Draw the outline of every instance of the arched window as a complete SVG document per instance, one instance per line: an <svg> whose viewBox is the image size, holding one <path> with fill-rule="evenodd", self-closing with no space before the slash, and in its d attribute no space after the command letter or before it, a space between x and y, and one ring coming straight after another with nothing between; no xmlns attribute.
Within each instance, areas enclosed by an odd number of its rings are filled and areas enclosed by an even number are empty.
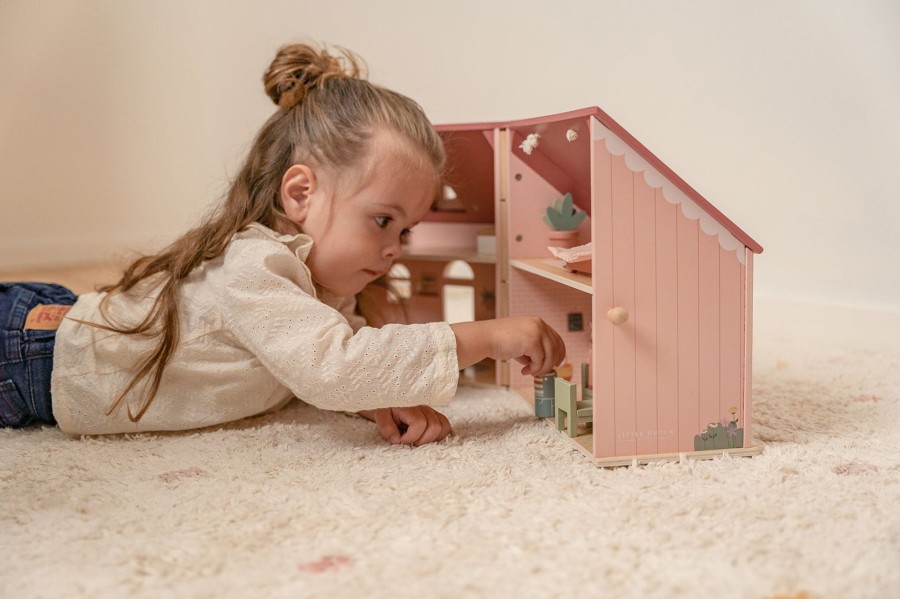
<svg viewBox="0 0 900 599"><path fill-rule="evenodd" d="M475 276L472 267L467 262L460 260L454 260L447 265L444 270L443 277L446 279L469 280L474 280Z"/></svg>
<svg viewBox="0 0 900 599"><path fill-rule="evenodd" d="M408 268L402 264L396 263L390 269L388 275L388 279L390 287L393 293L388 295L388 300L395 303L400 299L410 299L412 294L411 278L411 274Z"/></svg>
<svg viewBox="0 0 900 599"><path fill-rule="evenodd" d="M456 260L446 266L443 273L444 281L456 281L460 283L444 283L443 288L443 304L444 320L449 323L474 321L475 317L475 291L472 283L465 284L464 281L474 281L475 276L472 268L467 262Z"/></svg>

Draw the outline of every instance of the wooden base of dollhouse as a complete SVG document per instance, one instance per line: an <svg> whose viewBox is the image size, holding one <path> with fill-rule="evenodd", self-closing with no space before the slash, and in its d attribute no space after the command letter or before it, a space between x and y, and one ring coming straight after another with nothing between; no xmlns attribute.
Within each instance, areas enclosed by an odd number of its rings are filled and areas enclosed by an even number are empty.
<svg viewBox="0 0 900 599"><path fill-rule="evenodd" d="M738 448L637 455L627 456L597 457L593 456L593 436L590 428L579 428L580 434L575 437L570 437L566 430L558 430L554 418L541 418L562 438L587 457L598 467L615 467L648 464L653 462L670 461L679 461L683 459L715 459L727 455L733 457L751 457L760 454L764 447L760 444L745 448ZM534 401L530 395L531 389L515 389L516 393L533 409Z"/></svg>
<svg viewBox="0 0 900 599"><path fill-rule="evenodd" d="M683 459L715 459L727 455L733 457L752 457L761 453L763 449L763 445L757 445L747 448L719 449L711 450L682 452L599 458L593 455L592 443L593 437L589 429L582 434L573 438L568 436L567 431L557 431L554 419L544 419L550 427L575 448L586 456L598 467L614 467L640 465L665 461L679 461Z"/></svg>

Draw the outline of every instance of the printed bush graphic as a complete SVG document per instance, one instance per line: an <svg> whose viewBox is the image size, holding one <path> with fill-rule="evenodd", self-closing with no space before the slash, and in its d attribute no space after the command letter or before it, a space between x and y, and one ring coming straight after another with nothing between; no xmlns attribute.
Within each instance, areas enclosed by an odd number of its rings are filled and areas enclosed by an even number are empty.
<svg viewBox="0 0 900 599"><path fill-rule="evenodd" d="M743 447L743 429L738 427L738 418L734 415L738 412L736 407L731 407L729 410L732 416L731 420L724 418L718 423L710 423L707 428L694 437L694 450L696 451L739 448Z"/></svg>

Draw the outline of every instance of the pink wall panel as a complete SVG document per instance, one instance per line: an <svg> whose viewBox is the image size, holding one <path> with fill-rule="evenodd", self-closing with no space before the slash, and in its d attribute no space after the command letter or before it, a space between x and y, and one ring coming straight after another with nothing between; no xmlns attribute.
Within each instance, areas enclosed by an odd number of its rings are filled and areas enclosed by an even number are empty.
<svg viewBox="0 0 900 599"><path fill-rule="evenodd" d="M542 221L546 208L556 199L562 197L567 190L557 190L544 180L516 155L510 153L509 212L509 258L552 257L548 250L548 226ZM579 228L580 236L578 244L588 243L590 236L590 219L588 216Z"/></svg>
<svg viewBox="0 0 900 599"><path fill-rule="evenodd" d="M658 449L659 453L670 453L679 451L678 358L678 274L677 251L677 225L680 209L663 198L661 189L656 189L655 194L656 218L656 275L657 309L656 346L657 366L657 406Z"/></svg>
<svg viewBox="0 0 900 599"><path fill-rule="evenodd" d="M439 200L436 205L437 210L430 212L425 216L425 220L443 223L484 223L491 224L495 221L494 182L494 150L491 143L493 136L486 136L490 131L476 126L469 130L442 131L441 136L444 143L447 158L443 183L453 188L457 194L457 199L452 201Z"/></svg>
<svg viewBox="0 0 900 599"><path fill-rule="evenodd" d="M657 453L659 434L657 400L657 299L656 272L656 218L655 191L646 184L644 177L637 173L634 177L634 230L635 294L634 307L635 347L635 379L636 449L638 454L650 454Z"/></svg>
<svg viewBox="0 0 900 599"><path fill-rule="evenodd" d="M699 407L700 413L698 434L706 423L717 422L721 419L719 402L720 394L720 335L719 331L720 319L719 289L720 267L720 247L717 238L701 231L699 235L699 323L698 339L699 359Z"/></svg>
<svg viewBox="0 0 900 599"><path fill-rule="evenodd" d="M625 165L623 156L612 156L612 217L614 226L612 232L613 287L613 305L625 308L631 316L627 322L613 328L615 404L616 456L636 454L635 340L636 322L634 307L635 303L634 200L634 175Z"/></svg>
<svg viewBox="0 0 900 599"><path fill-rule="evenodd" d="M680 206L668 202L661 189L650 188L641 173L631 173L622 157L610 155L603 142L595 142L593 160L594 216L592 236L595 247L594 284L595 344L595 407L594 456L603 457L687 452L694 451L694 436L724 418L731 419L730 408L736 406L744 428L749 415L743 412L743 373L749 372L749 344L744 309L750 303L748 273L733 251L722 250L717 237L703 233L698 220L685 218ZM616 327L604 319L607 311L618 305L630 312L627 323Z"/></svg>
<svg viewBox="0 0 900 599"><path fill-rule="evenodd" d="M605 318L608 311L613 305L613 265L611 257L613 253L612 188L611 184L612 158L602 140L593 141L592 180L594 210L592 218L592 237L596 259L593 268L593 334L595 352L593 362L594 396L593 451L595 457L611 457L616 455L615 418L614 351L613 332L614 326Z"/></svg>
<svg viewBox="0 0 900 599"><path fill-rule="evenodd" d="M591 317L591 296L583 292L511 267L509 279L510 296L509 301L510 316L536 315L541 317L560 334L566 344L567 354L566 361L573 366L574 376L573 380L577 381L580 374L580 363L588 361L590 350L590 338L588 323ZM533 388L533 378L520 374L521 366L516 362L510 362L510 385L516 389ZM578 312L583 314L584 330L573 332L567 330L567 313Z"/></svg>
<svg viewBox="0 0 900 599"><path fill-rule="evenodd" d="M677 221L677 251L678 285L677 313L678 323L678 393L679 415L679 450L684 451L693 451L693 437L706 425L700 421L699 402L699 246L699 222L686 219L679 209Z"/></svg>
<svg viewBox="0 0 900 599"><path fill-rule="evenodd" d="M564 192L572 192L574 204L591 214L590 199L591 195L590 180L590 153L591 137L588 131L590 120L583 116L572 119L549 120L539 124L513 125L510 130L512 154L531 164L538 174L556 188ZM528 156L519 145L532 133L540 133L540 142ZM575 139L570 139L567 134L570 129L578 135Z"/></svg>

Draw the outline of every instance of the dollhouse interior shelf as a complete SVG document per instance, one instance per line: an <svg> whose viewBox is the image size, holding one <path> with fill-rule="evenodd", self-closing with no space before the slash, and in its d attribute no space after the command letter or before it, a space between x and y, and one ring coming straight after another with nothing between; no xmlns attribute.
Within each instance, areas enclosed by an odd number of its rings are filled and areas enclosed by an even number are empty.
<svg viewBox="0 0 900 599"><path fill-rule="evenodd" d="M403 258L409 260L435 261L462 260L470 263L489 264L496 264L496 255L488 254L479 254L472 248L417 248L416 250L404 251Z"/></svg>
<svg viewBox="0 0 900 599"><path fill-rule="evenodd" d="M562 284L584 292L589 294L593 293L592 280L590 276L570 272L558 265L559 260L548 258L536 258L532 259L516 259L510 261L510 266Z"/></svg>

